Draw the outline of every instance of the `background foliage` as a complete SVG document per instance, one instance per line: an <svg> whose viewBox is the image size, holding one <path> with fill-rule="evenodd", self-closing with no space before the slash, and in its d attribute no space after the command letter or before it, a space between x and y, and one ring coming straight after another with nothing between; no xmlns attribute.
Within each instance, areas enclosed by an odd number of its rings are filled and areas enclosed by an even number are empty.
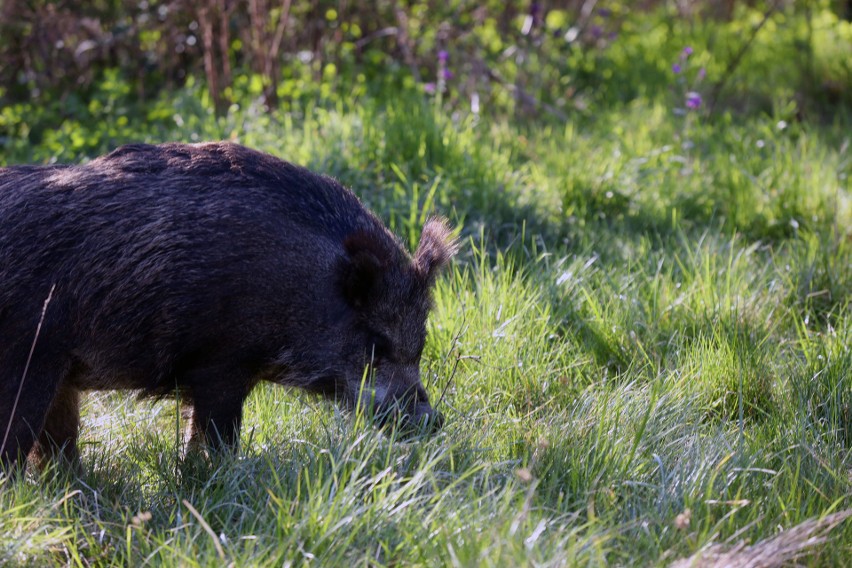
<svg viewBox="0 0 852 568"><path fill-rule="evenodd" d="M709 2L698 1L625 3L568 0L564 2L438 1L362 1L316 0L305 2L258 0L149 1L97 0L92 2L4 0L0 13L0 100L6 108L0 122L0 142L10 151L17 141L36 146L64 125L75 149L101 149L128 138L127 123L146 124L155 134L174 125L170 93L180 88L207 93L201 103L224 117L233 105L257 104L275 111L303 112L307 107L355 104L366 97L383 99L392 94L429 94L449 110L468 114L509 115L525 120L549 116L562 121L583 119L642 97L659 98L671 91L670 70L684 45L691 46L707 104L715 111L718 104L741 111L775 112L787 119L815 114L822 118L852 101L852 26L848 21L848 4L827 1ZM112 121L115 125L102 134L85 134L86 128Z"/></svg>

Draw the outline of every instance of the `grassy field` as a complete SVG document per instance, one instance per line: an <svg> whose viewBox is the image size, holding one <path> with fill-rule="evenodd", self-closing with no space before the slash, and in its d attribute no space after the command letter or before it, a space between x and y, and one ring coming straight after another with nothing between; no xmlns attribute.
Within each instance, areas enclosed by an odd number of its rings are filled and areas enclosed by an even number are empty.
<svg viewBox="0 0 852 568"><path fill-rule="evenodd" d="M106 122L96 145L75 150L72 130L35 146L8 142L1 162L78 160L126 140L201 140L229 138L335 176L350 187L412 246L426 217L437 210L459 225L463 246L456 263L437 286L423 366L424 383L448 421L438 436L405 442L377 432L364 420L304 395L267 385L250 396L239 456L208 464L184 457L175 403L149 403L118 393L91 394L84 407L82 475L55 470L0 481L0 565L250 566L255 565L374 566L669 565L691 557L697 566L799 557L805 565L843 565L852 550L852 437L852 149L852 114L842 105L829 117L798 119L789 107L714 114L684 109L670 92L601 107L567 121L538 122L449 112L435 100L410 93L307 108L301 113L268 114L247 103L216 119L197 90L189 87L163 99L175 115L169 126L151 130L143 117Z"/></svg>

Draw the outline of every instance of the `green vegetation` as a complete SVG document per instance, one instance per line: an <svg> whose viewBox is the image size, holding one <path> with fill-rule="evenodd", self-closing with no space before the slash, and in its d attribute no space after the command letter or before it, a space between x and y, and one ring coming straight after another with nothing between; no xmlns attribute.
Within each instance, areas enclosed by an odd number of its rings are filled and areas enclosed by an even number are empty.
<svg viewBox="0 0 852 568"><path fill-rule="evenodd" d="M618 35L562 61L575 98L570 103L535 94L568 120L543 109L531 118L498 86L474 113L466 89L452 84L430 96L402 67L368 79L281 82L281 110L265 111L250 73L234 81L230 111L219 117L200 79L143 101L120 70L107 70L84 101L56 103L11 102L0 110L0 163L79 161L129 141L232 139L332 175L349 185L409 244L416 243L424 218L438 210L460 226L464 250L437 290L423 366L424 383L448 420L443 432L429 439L401 441L310 397L266 385L249 398L240 455L207 463L183 455L174 403L148 403L118 393L90 394L84 414L82 475L54 470L0 481L0 564L220 566L309 564L366 566L666 565L704 551L709 557L742 543L741 554L800 552L805 565L842 565L852 554L852 522L827 516L852 508L852 107L852 27L819 2L772 16L734 69L729 64L763 13L742 8L734 21L699 24L657 12L623 15ZM830 541L799 550L807 538L827 534ZM708 110L714 87L726 83L713 112ZM794 47L809 33L810 56ZM684 104L692 93L703 96L697 109ZM546 25L565 25L552 11ZM464 58L450 51L450 66Z"/></svg>

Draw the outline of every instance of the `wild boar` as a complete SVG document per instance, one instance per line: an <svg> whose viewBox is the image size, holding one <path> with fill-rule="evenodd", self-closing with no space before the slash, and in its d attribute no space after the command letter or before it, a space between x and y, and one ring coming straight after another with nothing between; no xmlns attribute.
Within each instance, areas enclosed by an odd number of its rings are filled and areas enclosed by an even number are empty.
<svg viewBox="0 0 852 568"><path fill-rule="evenodd" d="M429 219L412 258L396 238L351 192L333 179L232 143L203 144L126 145L85 165L17 166L0 170L0 465L61 456L76 463L81 391L104 389L136 389L144 396L161 397L178 393L192 412L191 439L219 449L237 445L244 400L258 381L266 380L333 398L352 408L361 400L375 401L376 411L439 427L443 420L431 406L418 375L424 345L431 287L458 248L445 219ZM366 369L373 389L361 391Z"/></svg>

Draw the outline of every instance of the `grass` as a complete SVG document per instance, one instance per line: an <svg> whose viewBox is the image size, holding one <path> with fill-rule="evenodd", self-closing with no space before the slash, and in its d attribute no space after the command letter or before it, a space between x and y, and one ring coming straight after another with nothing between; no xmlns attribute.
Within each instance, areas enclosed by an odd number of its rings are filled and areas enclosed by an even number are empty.
<svg viewBox="0 0 852 568"><path fill-rule="evenodd" d="M423 381L448 420L437 436L405 441L379 434L360 416L351 417L310 397L270 386L257 388L248 401L240 455L204 463L183 454L174 402L148 403L118 392L91 394L84 407L83 471L79 476L56 469L0 481L0 564L25 566L416 565L488 566L667 565L688 558L697 565L796 556L806 565L842 565L852 552L852 523L842 521L852 505L852 232L850 114L842 106L831 122L807 122L770 114L677 115L666 97L641 99L562 125L449 115L414 95L305 109L304 114L269 114L247 104L216 120L191 88L169 95L176 117L168 127L132 119L118 137L106 136L89 153L102 151L125 139L156 141L232 138L335 176L351 187L412 246L426 217L436 209L459 223L464 246L456 264L438 284L423 365ZM47 144L9 146L0 161L78 160L69 132Z"/></svg>

